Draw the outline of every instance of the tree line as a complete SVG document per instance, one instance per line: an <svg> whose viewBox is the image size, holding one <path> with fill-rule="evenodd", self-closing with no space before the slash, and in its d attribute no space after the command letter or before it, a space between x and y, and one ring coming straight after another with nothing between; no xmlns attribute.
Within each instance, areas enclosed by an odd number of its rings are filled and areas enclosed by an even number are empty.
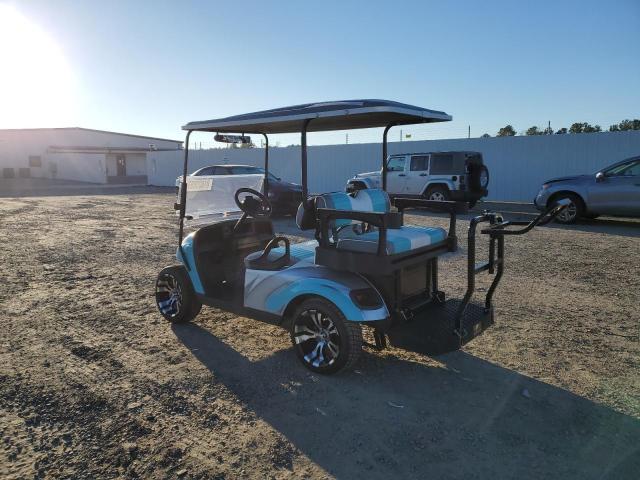
<svg viewBox="0 0 640 480"><path fill-rule="evenodd" d="M600 125L591 125L586 122L575 122L568 128L564 127L554 131L550 126L543 129L537 126L532 126L521 134L528 136L535 135L567 134L590 133L599 132L603 131ZM626 119L617 124L612 124L607 131L613 132L635 130L640 130L640 119L630 120ZM504 127L500 128L496 135L497 137L512 136L518 135L512 125L507 125ZM492 137L487 132L481 137Z"/></svg>

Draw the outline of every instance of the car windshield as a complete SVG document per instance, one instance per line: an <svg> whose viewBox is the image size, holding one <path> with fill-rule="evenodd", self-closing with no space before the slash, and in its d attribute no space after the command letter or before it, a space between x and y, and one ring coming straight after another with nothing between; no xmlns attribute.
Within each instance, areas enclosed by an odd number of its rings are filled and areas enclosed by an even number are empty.
<svg viewBox="0 0 640 480"><path fill-rule="evenodd" d="M265 171L263 168L250 166L232 166L234 167L229 167L229 169L233 175L261 174L264 175ZM268 177L272 180L278 180L278 178L270 172Z"/></svg>

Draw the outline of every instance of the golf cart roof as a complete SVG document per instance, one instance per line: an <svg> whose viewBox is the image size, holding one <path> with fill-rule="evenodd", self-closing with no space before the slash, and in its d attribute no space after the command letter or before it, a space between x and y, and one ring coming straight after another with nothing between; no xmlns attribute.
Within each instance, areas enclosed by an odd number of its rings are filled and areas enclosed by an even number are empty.
<svg viewBox="0 0 640 480"><path fill-rule="evenodd" d="M313 120L308 125L307 131L325 131L364 128L384 127L392 123L400 125L450 121L452 117L441 111L437 111L387 100L363 99L312 103L274 109L210 120L191 122L183 126L183 130L219 132L226 133L258 133L273 134L301 132L305 120Z"/></svg>

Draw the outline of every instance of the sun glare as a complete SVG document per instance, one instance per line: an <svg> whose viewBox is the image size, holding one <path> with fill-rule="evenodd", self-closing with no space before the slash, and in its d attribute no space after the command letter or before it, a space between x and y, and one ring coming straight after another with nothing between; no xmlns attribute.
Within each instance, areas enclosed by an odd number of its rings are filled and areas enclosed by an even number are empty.
<svg viewBox="0 0 640 480"><path fill-rule="evenodd" d="M74 97L73 74L61 50L50 36L13 7L0 4L0 128L67 126L73 118Z"/></svg>

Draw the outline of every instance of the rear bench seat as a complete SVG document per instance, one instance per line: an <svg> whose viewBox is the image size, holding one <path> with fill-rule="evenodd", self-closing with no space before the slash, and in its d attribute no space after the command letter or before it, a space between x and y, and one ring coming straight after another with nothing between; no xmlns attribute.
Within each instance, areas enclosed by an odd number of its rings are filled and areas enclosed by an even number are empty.
<svg viewBox="0 0 640 480"><path fill-rule="evenodd" d="M316 204L317 208L385 213L390 211L391 207L389 196L383 189L364 189L351 194L343 192L336 192L317 196ZM439 244L447 239L447 232L440 227L402 226L396 229L387 229L386 254L391 255L406 252L427 246ZM338 250L357 252L377 253L379 233L377 230L358 235L350 228L340 228L354 223L349 219L337 219L332 226L333 240Z"/></svg>

